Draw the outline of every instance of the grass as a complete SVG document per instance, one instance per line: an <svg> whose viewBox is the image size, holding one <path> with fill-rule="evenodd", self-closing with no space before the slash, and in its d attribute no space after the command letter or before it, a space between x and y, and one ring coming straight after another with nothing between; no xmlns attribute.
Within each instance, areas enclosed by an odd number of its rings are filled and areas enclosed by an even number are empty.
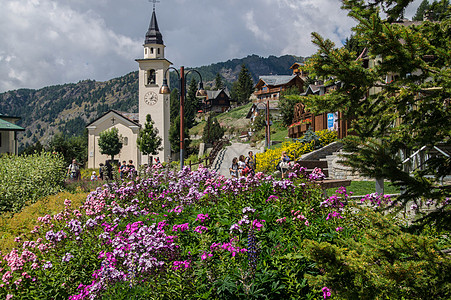
<svg viewBox="0 0 451 300"><path fill-rule="evenodd" d="M286 137L288 137L288 128L281 122L274 122L272 127L271 125L271 140L274 141L279 141L283 142L287 140Z"/></svg>
<svg viewBox="0 0 451 300"><path fill-rule="evenodd" d="M352 181L350 186L348 187L347 188L348 193L353 191L353 195L363 195L370 194L376 192L375 185L375 181ZM385 182L384 185L384 193L387 194L396 194L400 192L398 188L394 186L389 182ZM335 188L333 189L328 189L326 194L330 195L334 194L336 189Z"/></svg>
<svg viewBox="0 0 451 300"><path fill-rule="evenodd" d="M223 113L219 115L218 116L218 121L232 121L235 119L245 118L250 109L252 105L252 103L248 103L248 104L243 105L230 110L229 112Z"/></svg>
<svg viewBox="0 0 451 300"><path fill-rule="evenodd" d="M38 223L36 218L48 215L46 214L53 215L65 210L64 202L67 198L72 201L71 207L75 209L79 207L86 199L88 193L80 191L76 193L62 192L55 195L48 196L37 201L37 202L25 207L21 212L15 214L9 213L2 214L0 217L0 251L3 253L12 249L15 245L14 239L22 234L28 234Z"/></svg>

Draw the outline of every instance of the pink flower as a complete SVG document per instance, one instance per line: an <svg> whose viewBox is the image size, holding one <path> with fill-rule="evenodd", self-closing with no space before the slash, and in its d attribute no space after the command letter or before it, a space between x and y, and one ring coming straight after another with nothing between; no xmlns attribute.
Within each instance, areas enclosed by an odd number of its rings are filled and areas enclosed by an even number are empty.
<svg viewBox="0 0 451 300"><path fill-rule="evenodd" d="M344 229L342 228L344 227L337 227L336 230L338 232Z"/></svg>
<svg viewBox="0 0 451 300"><path fill-rule="evenodd" d="M322 288L323 295L324 299L328 299L326 298L331 297L331 290L327 287L326 286Z"/></svg>

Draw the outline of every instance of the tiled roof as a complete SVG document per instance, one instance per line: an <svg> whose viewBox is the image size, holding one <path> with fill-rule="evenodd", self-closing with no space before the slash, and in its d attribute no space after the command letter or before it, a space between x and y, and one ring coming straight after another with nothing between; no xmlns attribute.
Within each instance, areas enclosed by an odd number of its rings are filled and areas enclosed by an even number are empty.
<svg viewBox="0 0 451 300"><path fill-rule="evenodd" d="M223 91L224 91L227 96L230 97L229 93L227 89L222 89L218 90L206 90L207 94L207 98L209 99L213 99L217 98L219 94Z"/></svg>
<svg viewBox="0 0 451 300"><path fill-rule="evenodd" d="M259 79L263 81L268 85L276 86L278 85L282 85L286 84L296 77L298 76L296 75L272 75L268 76L260 76Z"/></svg>

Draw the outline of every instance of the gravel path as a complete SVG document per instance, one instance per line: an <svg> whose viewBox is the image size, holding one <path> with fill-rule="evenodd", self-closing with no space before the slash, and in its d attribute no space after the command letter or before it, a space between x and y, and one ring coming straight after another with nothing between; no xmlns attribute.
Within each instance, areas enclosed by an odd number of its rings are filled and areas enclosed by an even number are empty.
<svg viewBox="0 0 451 300"><path fill-rule="evenodd" d="M224 176L230 178L230 174L229 169L233 158L235 157L239 158L240 154L247 156L249 151L253 151L254 155L259 151L255 148L251 147L249 144L241 143L232 143L232 145L228 146L220 151L216 157L211 169L214 170Z"/></svg>

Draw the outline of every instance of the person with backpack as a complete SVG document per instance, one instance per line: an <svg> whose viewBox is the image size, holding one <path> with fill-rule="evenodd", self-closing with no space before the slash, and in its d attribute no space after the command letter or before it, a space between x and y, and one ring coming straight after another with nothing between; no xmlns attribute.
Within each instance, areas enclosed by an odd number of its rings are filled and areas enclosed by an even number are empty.
<svg viewBox="0 0 451 300"><path fill-rule="evenodd" d="M246 173L246 174L250 174L254 175L255 173L255 161L252 150L248 152L248 157L246 157L245 161L246 169L245 167Z"/></svg>
<svg viewBox="0 0 451 300"><path fill-rule="evenodd" d="M79 165L76 160L77 159L73 159L72 163L69 165L68 169L68 173L67 173L72 180L79 179L80 170Z"/></svg>

